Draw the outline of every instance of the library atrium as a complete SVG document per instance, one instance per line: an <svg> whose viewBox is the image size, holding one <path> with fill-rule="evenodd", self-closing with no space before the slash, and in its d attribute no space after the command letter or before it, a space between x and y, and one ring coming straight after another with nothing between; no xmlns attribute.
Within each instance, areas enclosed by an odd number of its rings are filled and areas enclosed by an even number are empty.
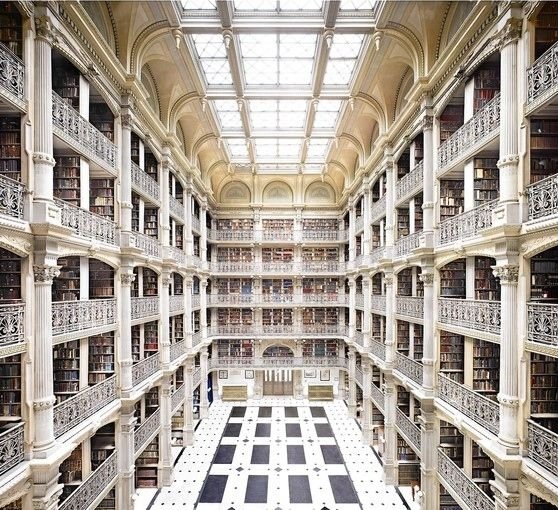
<svg viewBox="0 0 558 510"><path fill-rule="evenodd" d="M291 509L558 510L558 2L537 1L223 0L50 1L17 0L0 2L0 510Z"/></svg>

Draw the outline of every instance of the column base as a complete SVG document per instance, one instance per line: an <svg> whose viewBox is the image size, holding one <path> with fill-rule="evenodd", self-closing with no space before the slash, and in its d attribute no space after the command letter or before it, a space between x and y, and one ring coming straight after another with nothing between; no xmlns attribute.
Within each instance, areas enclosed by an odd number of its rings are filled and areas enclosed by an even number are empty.
<svg viewBox="0 0 558 510"><path fill-rule="evenodd" d="M200 407L200 419L204 419L208 417L208 404L201 404Z"/></svg>
<svg viewBox="0 0 558 510"><path fill-rule="evenodd" d="M129 510L133 510L134 508L135 497L134 478L134 471L126 473L121 473L120 477L116 485L116 508L121 508Z"/></svg>
<svg viewBox="0 0 558 510"><path fill-rule="evenodd" d="M357 407L356 403L349 403L348 406L348 415L352 418L356 418L356 411Z"/></svg>
<svg viewBox="0 0 558 510"><path fill-rule="evenodd" d="M166 487L171 486L171 485L173 481L173 467L171 466L163 466L161 469L161 481L162 485Z"/></svg>
<svg viewBox="0 0 558 510"><path fill-rule="evenodd" d="M194 431L192 427L183 430L183 446L189 446L194 444Z"/></svg>
<svg viewBox="0 0 558 510"><path fill-rule="evenodd" d="M389 462L384 462L384 473L383 480L386 485L398 485L398 468L396 464Z"/></svg>

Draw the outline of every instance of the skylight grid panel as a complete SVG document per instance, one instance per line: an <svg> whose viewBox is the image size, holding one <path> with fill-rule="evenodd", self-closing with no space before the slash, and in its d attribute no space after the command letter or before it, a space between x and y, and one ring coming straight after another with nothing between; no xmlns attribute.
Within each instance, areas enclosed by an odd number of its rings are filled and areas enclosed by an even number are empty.
<svg viewBox="0 0 558 510"><path fill-rule="evenodd" d="M280 142L287 142L285 143L278 143L278 156L282 158L298 158L300 151L301 144L300 141L280 140Z"/></svg>
<svg viewBox="0 0 558 510"><path fill-rule="evenodd" d="M247 85L274 85L278 83L277 61L274 59L244 59L244 66L245 80Z"/></svg>
<svg viewBox="0 0 558 510"><path fill-rule="evenodd" d="M231 111L218 111L217 114L222 128L225 130L242 128L242 120L240 115L238 111L235 112Z"/></svg>
<svg viewBox="0 0 558 510"><path fill-rule="evenodd" d="M331 128L331 129L335 128L336 123L339 113L340 112L327 112L329 111L321 112L318 111L315 115L314 120L314 125L313 123L314 128Z"/></svg>
<svg viewBox="0 0 558 510"><path fill-rule="evenodd" d="M292 129L296 128L303 129L306 116L306 112L279 112L278 117L278 128L283 129Z"/></svg>
<svg viewBox="0 0 558 510"><path fill-rule="evenodd" d="M219 34L192 34L192 40L194 41L194 45L199 58L225 58L227 57L225 44L221 35Z"/></svg>
<svg viewBox="0 0 558 510"><path fill-rule="evenodd" d="M256 10L273 11L277 9L277 0L234 0L234 8L239 11L244 10Z"/></svg>
<svg viewBox="0 0 558 510"><path fill-rule="evenodd" d="M306 152L308 158L320 158L325 157L329 144L329 140L325 139L313 139L309 144L307 148L307 154Z"/></svg>
<svg viewBox="0 0 558 510"><path fill-rule="evenodd" d="M313 34L281 34L279 37L279 54L281 58L313 58L316 52L317 35Z"/></svg>
<svg viewBox="0 0 558 510"><path fill-rule="evenodd" d="M182 5L185 10L216 10L216 0L182 0Z"/></svg>
<svg viewBox="0 0 558 510"><path fill-rule="evenodd" d="M330 59L327 65L326 72L324 78L324 85L348 85L354 71L356 63L356 59L344 60L332 60Z"/></svg>
<svg viewBox="0 0 558 510"><path fill-rule="evenodd" d="M208 85L228 85L232 84L232 78L230 71L228 60L224 59L199 59Z"/></svg>
<svg viewBox="0 0 558 510"><path fill-rule="evenodd" d="M307 106L307 100L278 100L278 110L281 112L306 112Z"/></svg>
<svg viewBox="0 0 558 510"><path fill-rule="evenodd" d="M373 10L375 4L375 0L341 0L340 5L340 10Z"/></svg>
<svg viewBox="0 0 558 510"><path fill-rule="evenodd" d="M249 101L249 108L251 112L273 112L277 111L278 105L277 100L259 100L253 99Z"/></svg>
<svg viewBox="0 0 558 510"><path fill-rule="evenodd" d="M354 59L358 57L364 36L363 34L334 34L333 40L329 54L330 59L346 58L350 59Z"/></svg>
<svg viewBox="0 0 558 510"><path fill-rule="evenodd" d="M227 142L231 156L231 157L241 159L248 159L248 150L246 144L246 140L241 138L235 139L228 139Z"/></svg>
<svg viewBox="0 0 558 510"><path fill-rule="evenodd" d="M286 85L311 85L312 76L313 60L308 59L281 59L279 62L279 83Z"/></svg>
<svg viewBox="0 0 558 510"><path fill-rule="evenodd" d="M288 11L290 10L294 11L298 10L313 11L321 11L323 7L323 0L280 0L280 10L284 11Z"/></svg>
<svg viewBox="0 0 558 510"><path fill-rule="evenodd" d="M251 33L249 34L241 34L239 37L242 57L245 59L250 58L276 58L278 54L277 34L257 34Z"/></svg>
<svg viewBox="0 0 558 510"><path fill-rule="evenodd" d="M265 112L251 112L250 116L251 124L254 129L276 129L278 124L277 117L277 112L263 111Z"/></svg>
<svg viewBox="0 0 558 510"><path fill-rule="evenodd" d="M275 139L271 140L263 139L259 139L261 140L256 140L255 144L256 150L256 156L261 158L270 157L277 157L277 142Z"/></svg>

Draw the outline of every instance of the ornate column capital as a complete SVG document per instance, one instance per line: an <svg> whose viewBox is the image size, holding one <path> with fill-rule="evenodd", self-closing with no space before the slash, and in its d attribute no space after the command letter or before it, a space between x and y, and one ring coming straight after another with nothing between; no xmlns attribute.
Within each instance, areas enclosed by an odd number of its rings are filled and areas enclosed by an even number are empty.
<svg viewBox="0 0 558 510"><path fill-rule="evenodd" d="M34 281L37 283L46 283L51 284L54 278L60 275L60 266L42 265L33 265Z"/></svg>
<svg viewBox="0 0 558 510"><path fill-rule="evenodd" d="M123 273L120 275L121 283L124 286L131 286L134 281L135 281L136 277L136 276L133 272L131 273Z"/></svg>
<svg viewBox="0 0 558 510"><path fill-rule="evenodd" d="M50 19L46 16L40 16L35 18L35 25L36 37L44 40L50 45L52 45L56 39L56 34L55 29L52 24Z"/></svg>
<svg viewBox="0 0 558 510"><path fill-rule="evenodd" d="M433 128L433 121L434 117L431 115L425 115L421 120L421 126L423 130L423 131L432 130Z"/></svg>
<svg viewBox="0 0 558 510"><path fill-rule="evenodd" d="M384 273L384 282L386 286L393 286L394 276L392 273L387 273L389 274Z"/></svg>
<svg viewBox="0 0 558 510"><path fill-rule="evenodd" d="M504 265L500 265L492 266L494 276L500 279L501 284L518 284L519 267L516 265L506 264Z"/></svg>
<svg viewBox="0 0 558 510"><path fill-rule="evenodd" d="M498 34L496 40L500 51L508 44L516 42L521 37L522 25L522 20L517 18L510 18Z"/></svg>
<svg viewBox="0 0 558 510"><path fill-rule="evenodd" d="M134 121L134 118L132 114L128 112L124 113L122 113L120 117L121 119L121 124L122 128L131 129L132 129Z"/></svg>
<svg viewBox="0 0 558 510"><path fill-rule="evenodd" d="M432 286L434 281L434 274L432 273L422 273L419 275L419 279L424 285L425 286Z"/></svg>

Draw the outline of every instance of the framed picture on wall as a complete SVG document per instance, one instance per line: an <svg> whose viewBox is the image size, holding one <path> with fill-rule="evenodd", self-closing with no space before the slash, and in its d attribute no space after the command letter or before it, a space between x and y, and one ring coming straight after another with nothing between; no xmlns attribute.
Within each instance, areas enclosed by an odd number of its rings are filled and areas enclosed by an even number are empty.
<svg viewBox="0 0 558 510"><path fill-rule="evenodd" d="M254 379L254 371L252 370L245 370L245 379Z"/></svg>
<svg viewBox="0 0 558 510"><path fill-rule="evenodd" d="M330 381L330 370L328 369L321 369L320 372L320 381Z"/></svg>
<svg viewBox="0 0 558 510"><path fill-rule="evenodd" d="M226 370L219 370L218 375L219 379L228 379L228 371Z"/></svg>
<svg viewBox="0 0 558 510"><path fill-rule="evenodd" d="M310 369L308 370L304 370L304 377L307 378L315 378L316 376L316 370L314 369Z"/></svg>

